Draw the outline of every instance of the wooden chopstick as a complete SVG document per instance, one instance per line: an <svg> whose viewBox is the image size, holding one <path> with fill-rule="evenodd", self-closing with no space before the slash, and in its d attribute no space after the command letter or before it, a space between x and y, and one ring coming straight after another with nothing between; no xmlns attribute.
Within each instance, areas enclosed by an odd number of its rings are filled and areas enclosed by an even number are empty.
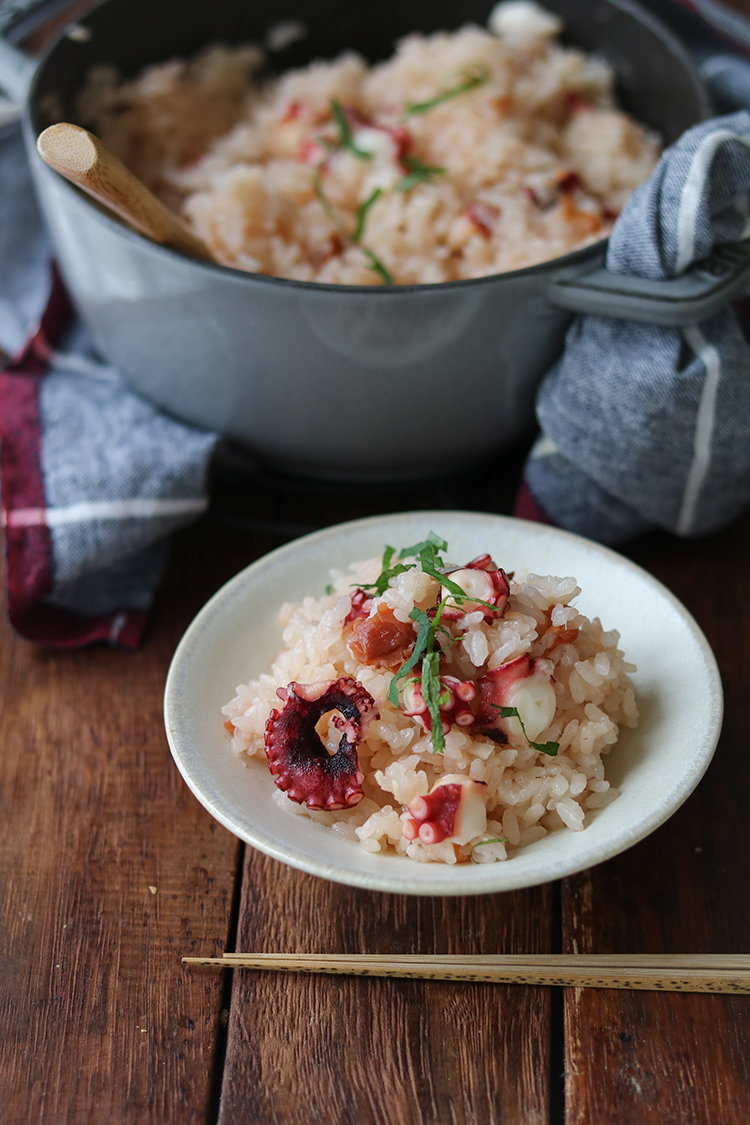
<svg viewBox="0 0 750 1125"><path fill-rule="evenodd" d="M730 954L623 954L455 955L430 955L227 953L222 957L183 957L183 965L261 969L274 971L433 979L601 988L720 993L750 993L750 955Z"/></svg>

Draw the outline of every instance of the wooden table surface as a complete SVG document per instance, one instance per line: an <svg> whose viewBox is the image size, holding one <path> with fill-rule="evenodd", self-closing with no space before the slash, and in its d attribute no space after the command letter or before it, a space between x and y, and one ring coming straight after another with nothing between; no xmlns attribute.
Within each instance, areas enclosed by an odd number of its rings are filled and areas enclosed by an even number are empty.
<svg viewBox="0 0 750 1125"><path fill-rule="evenodd" d="M43 651L0 628L0 1034L0 1121L134 1125L193 1122L364 1125L592 1123L744 1125L750 1120L750 997L299 976L185 969L182 955L219 955L223 950L409 952L750 952L750 821L742 786L750 781L750 747L746 719L750 694L750 518L711 539L689 543L655 533L626 552L676 593L698 620L718 656L726 693L725 727L713 764L691 799L661 828L622 856L556 884L493 896L440 899L392 896L349 889L296 872L241 844L210 817L187 789L171 760L160 715L165 674L179 637L203 602L236 571L296 532L365 514L430 507L509 511L515 462L506 460L495 475L389 492L262 486L220 480L213 516L178 536L145 646L135 654L101 648L72 652Z"/></svg>

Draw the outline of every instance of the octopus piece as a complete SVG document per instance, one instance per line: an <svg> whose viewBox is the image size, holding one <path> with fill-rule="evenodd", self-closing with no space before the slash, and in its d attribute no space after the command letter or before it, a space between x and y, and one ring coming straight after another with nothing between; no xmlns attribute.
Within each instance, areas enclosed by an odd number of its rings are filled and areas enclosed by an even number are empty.
<svg viewBox="0 0 750 1125"><path fill-rule="evenodd" d="M348 647L353 656L362 664L382 666L390 670L395 670L403 664L411 652L416 639L415 625L412 621L401 622L386 603L380 603L369 617L355 621Z"/></svg>
<svg viewBox="0 0 750 1125"><path fill-rule="evenodd" d="M456 677L443 675L439 677L440 687L440 694L438 706L443 732L448 733L452 724L462 727L471 726L475 720L474 712L467 704L477 696L476 684L470 681L462 681ZM429 732L432 728L432 717L421 692L421 678L408 683L403 691L402 708L404 714L415 719Z"/></svg>
<svg viewBox="0 0 750 1125"><path fill-rule="evenodd" d="M360 587L351 596L351 607L349 612L342 623L346 626L361 618L367 618L370 613L372 605L372 597L364 592Z"/></svg>
<svg viewBox="0 0 750 1125"><path fill-rule="evenodd" d="M458 620L466 614L480 609L487 620L500 617L506 612L510 590L508 577L502 569L497 567L489 555L484 554L469 562L465 567L451 571L447 576L463 590L469 597L478 599L458 602L445 586L440 589L440 600L448 598L442 614L443 620Z"/></svg>
<svg viewBox="0 0 750 1125"><path fill-rule="evenodd" d="M331 811L355 806L361 799L363 775L359 768L357 747L371 719L379 717L373 698L359 682L350 677L342 677L335 681L303 685L293 681L285 688L278 688L277 694L285 703L281 710L272 710L265 727L265 747L270 769L276 784L290 799L309 808ZM317 733L316 725L322 716L333 711L331 722L343 733L337 751L331 756Z"/></svg>
<svg viewBox="0 0 750 1125"><path fill-rule="evenodd" d="M477 715L477 728L489 731L499 729L508 735L533 741L547 728L553 719L556 707L556 696L551 677L540 662L524 654L490 671L476 681L480 694L480 700ZM521 721L515 717L501 718L500 708L512 707L517 710Z"/></svg>
<svg viewBox="0 0 750 1125"><path fill-rule="evenodd" d="M434 844L446 840L461 845L483 834L487 827L486 805L487 785L462 775L449 774L440 779L432 788L427 795L414 798L407 807L411 816L404 824L404 836L410 840L418 839L425 844Z"/></svg>

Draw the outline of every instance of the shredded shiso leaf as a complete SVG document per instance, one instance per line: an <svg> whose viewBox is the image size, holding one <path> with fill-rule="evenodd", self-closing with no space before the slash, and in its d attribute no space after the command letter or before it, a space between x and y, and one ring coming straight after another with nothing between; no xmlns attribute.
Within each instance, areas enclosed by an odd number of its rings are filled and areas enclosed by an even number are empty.
<svg viewBox="0 0 750 1125"><path fill-rule="evenodd" d="M393 284L392 276L386 268L373 252L367 248L360 245L364 230L367 213L382 193L381 188L376 188L367 199L357 210L354 230L350 232L344 228L324 190L321 179L319 166L313 174L313 186L317 197L326 214L347 241L359 247L371 263L369 268L373 269L381 278L386 285Z"/></svg>
<svg viewBox="0 0 750 1125"><path fill-rule="evenodd" d="M329 151L346 150L359 159L364 160L372 160L372 154L357 147L354 143L350 124L342 107L338 101L332 99L330 103L334 121L339 132L339 138L337 144L332 144L324 138L320 138L321 144Z"/></svg>
<svg viewBox="0 0 750 1125"><path fill-rule="evenodd" d="M399 685L421 660L421 692L432 721L431 737L434 752L442 753L446 745L439 708L442 692L439 675L439 666L442 649L437 642L437 633L442 633L451 644L455 640L441 623L441 616L449 600L454 600L459 604L464 601L485 605L489 604L470 596L446 575L447 566L440 553L447 550L447 542L431 531L428 538L400 551L398 555L399 560L416 557L423 571L438 581L448 592L431 615L414 606L409 616L418 626L416 641L410 656L394 675L388 691L388 699L394 706L399 707ZM362 587L378 596L385 592L391 578L417 566L417 562L391 565L396 548L386 547L382 563L382 570L375 582Z"/></svg>
<svg viewBox="0 0 750 1125"><path fill-rule="evenodd" d="M463 77L461 82L440 92L433 98L424 102L407 104L403 114L404 119L416 114L425 113L443 102L466 93L487 82L490 76L488 70L480 64L475 64L464 69L460 73Z"/></svg>
<svg viewBox="0 0 750 1125"><path fill-rule="evenodd" d="M475 849L487 845L497 843L507 843L508 841L506 837L497 837L479 841L472 846L470 856L471 862L478 863L479 861L475 859L473 854Z"/></svg>
<svg viewBox="0 0 750 1125"><path fill-rule="evenodd" d="M384 265L371 250L361 246L362 251L371 263L369 268L379 275L385 285L393 285L393 277Z"/></svg>
<svg viewBox="0 0 750 1125"><path fill-rule="evenodd" d="M354 243L359 243L364 232L364 228L367 214L370 208L382 194L382 190L376 187L366 201L361 204L356 213L356 221L354 230L349 239Z"/></svg>
<svg viewBox="0 0 750 1125"><path fill-rule="evenodd" d="M559 749L559 743L552 741L543 744L535 742L529 739L526 733L525 727L517 708L510 706L503 707L493 703L492 706L498 709L502 718L508 718L512 717L517 719L521 727L524 737L529 745L536 750L551 756L556 756Z"/></svg>
<svg viewBox="0 0 750 1125"><path fill-rule="evenodd" d="M413 156L405 155L402 161L408 172L395 186L396 191L404 192L410 190L420 183L429 182L436 177L445 173L445 168L440 166L432 166L426 165Z"/></svg>

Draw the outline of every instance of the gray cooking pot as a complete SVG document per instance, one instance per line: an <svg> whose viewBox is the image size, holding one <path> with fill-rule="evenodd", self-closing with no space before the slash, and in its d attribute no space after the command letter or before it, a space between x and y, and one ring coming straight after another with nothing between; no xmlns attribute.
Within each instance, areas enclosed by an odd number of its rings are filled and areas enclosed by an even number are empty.
<svg viewBox="0 0 750 1125"><path fill-rule="evenodd" d="M354 48L372 60L388 57L394 40L409 32L456 28L469 20L485 24L492 1L382 0L378 4L319 6L312 0L248 4L243 0L215 0L210 4L165 0L107 0L82 19L88 35L61 35L37 67L5 42L0 53L0 77L15 96L27 94L24 129L35 180L66 282L99 347L134 389L183 420L219 432L251 449L266 464L292 473L351 480L423 477L462 467L520 438L532 427L534 389L560 349L572 310L592 311L664 324L695 323L739 291L750 266L748 255L714 263L674 282L648 282L608 275L602 268L606 241L542 265L477 280L431 285L373 288L304 283L250 274L185 258L126 229L42 163L35 150L36 135L49 123L42 110L54 94L67 120L75 120L74 98L90 65L114 62L127 77L149 64L193 52L210 41L261 41L270 25L292 18L306 23L310 34L277 57L279 70ZM706 94L687 54L668 30L629 0L544 0L565 19L567 40L608 58L617 71L621 104L670 143L709 112Z"/></svg>

